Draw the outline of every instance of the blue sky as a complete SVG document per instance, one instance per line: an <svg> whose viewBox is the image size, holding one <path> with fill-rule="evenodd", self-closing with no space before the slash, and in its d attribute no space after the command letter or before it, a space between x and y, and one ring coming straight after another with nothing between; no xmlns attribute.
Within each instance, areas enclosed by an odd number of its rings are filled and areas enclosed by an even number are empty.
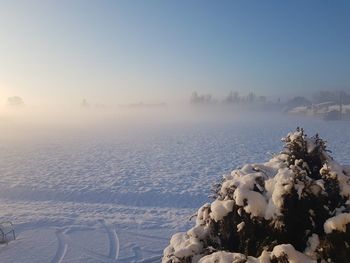
<svg viewBox="0 0 350 263"><path fill-rule="evenodd" d="M322 89L350 89L350 1L166 1L67 1L21 1L1 1L0 16L0 97L18 95L36 103L69 102L79 101L83 98L108 103L155 102L186 99L195 90L201 93L211 93L221 97L233 89L246 94L251 91L272 96L288 96L300 93L309 93Z"/></svg>

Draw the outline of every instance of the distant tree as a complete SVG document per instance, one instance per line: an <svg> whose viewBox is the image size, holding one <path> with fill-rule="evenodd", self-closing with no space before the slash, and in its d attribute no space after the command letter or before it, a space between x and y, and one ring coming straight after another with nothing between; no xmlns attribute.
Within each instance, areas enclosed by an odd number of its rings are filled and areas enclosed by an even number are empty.
<svg viewBox="0 0 350 263"><path fill-rule="evenodd" d="M24 102L22 98L18 96L12 96L14 97L10 97L7 99L7 103L9 106L20 107L18 106L23 106L24 104Z"/></svg>
<svg viewBox="0 0 350 263"><path fill-rule="evenodd" d="M223 102L226 104L238 104L240 101L239 93L235 91L230 91L230 92L226 98L225 98Z"/></svg>
<svg viewBox="0 0 350 263"><path fill-rule="evenodd" d="M336 92L326 91L320 91L315 94L314 94L313 102L317 104L320 103L333 101L331 102L338 102L339 100L339 94L336 94Z"/></svg>
<svg viewBox="0 0 350 263"><path fill-rule="evenodd" d="M256 99L256 95L252 92L250 92L247 96L247 102L250 103L254 103Z"/></svg>
<svg viewBox="0 0 350 263"><path fill-rule="evenodd" d="M344 104L350 104L350 95L349 91L320 91L316 93L315 93L313 97L313 102L317 104L319 103L328 102L333 102L337 104L338 103L341 101Z"/></svg>
<svg viewBox="0 0 350 263"><path fill-rule="evenodd" d="M90 105L86 99L83 99L81 103L81 107L86 108L90 108Z"/></svg>
<svg viewBox="0 0 350 263"><path fill-rule="evenodd" d="M107 105L100 103L96 103L95 106L95 108L100 109L106 109L107 107Z"/></svg>
<svg viewBox="0 0 350 263"><path fill-rule="evenodd" d="M214 102L214 101L211 94L206 94L200 95L199 96L197 92L193 92L190 99L190 103L193 104L209 104Z"/></svg>
<svg viewBox="0 0 350 263"><path fill-rule="evenodd" d="M196 91L192 93L190 98L190 102L191 104L195 104L198 103L199 99L198 93Z"/></svg>
<svg viewBox="0 0 350 263"><path fill-rule="evenodd" d="M267 99L266 100L266 96L259 96L258 99L259 102L262 103L266 103Z"/></svg>

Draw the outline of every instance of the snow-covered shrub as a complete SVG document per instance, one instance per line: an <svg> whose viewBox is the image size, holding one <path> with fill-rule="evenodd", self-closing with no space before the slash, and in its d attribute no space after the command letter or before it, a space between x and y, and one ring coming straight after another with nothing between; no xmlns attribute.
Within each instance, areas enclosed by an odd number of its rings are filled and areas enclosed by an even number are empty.
<svg viewBox="0 0 350 263"><path fill-rule="evenodd" d="M205 204L198 210L195 226L185 233L177 233L171 238L169 246L164 250L163 263L212 262L218 263L247 262L255 263L298 262L350 262L350 170L348 166L341 166L329 156L325 143L317 135L311 138L307 137L302 129L298 129L294 132L289 134L283 139L284 145L283 151L264 164L247 164L225 176L217 188L215 200L210 204Z"/></svg>

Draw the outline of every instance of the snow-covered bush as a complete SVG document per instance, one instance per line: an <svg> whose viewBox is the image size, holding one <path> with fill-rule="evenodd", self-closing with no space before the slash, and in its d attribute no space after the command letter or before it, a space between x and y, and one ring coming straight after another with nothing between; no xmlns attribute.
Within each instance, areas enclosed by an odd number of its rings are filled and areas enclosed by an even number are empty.
<svg viewBox="0 0 350 263"><path fill-rule="evenodd" d="M217 187L215 200L210 204L205 204L198 210L195 226L185 233L177 233L171 238L169 246L164 250L163 263L211 262L216 263L249 262L253 263L341 262L350 262L350 167L340 165L329 156L325 143L317 135L311 138L307 137L302 129L298 129L294 132L289 134L283 139L284 145L283 151L264 164L248 164L224 176L222 181Z"/></svg>

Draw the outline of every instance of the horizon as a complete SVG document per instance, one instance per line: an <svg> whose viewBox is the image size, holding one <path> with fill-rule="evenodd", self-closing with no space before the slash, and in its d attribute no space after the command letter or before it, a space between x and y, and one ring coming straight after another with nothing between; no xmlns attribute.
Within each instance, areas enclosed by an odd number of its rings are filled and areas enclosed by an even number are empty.
<svg viewBox="0 0 350 263"><path fill-rule="evenodd" d="M319 90L347 90L350 86L350 33L348 29L350 22L350 3L346 1L331 3L327 1L260 2L224 1L219 5L209 2L186 1L166 2L156 1L144 3L128 1L103 2L85 1L62 1L58 2L36 1L4 1L0 14L2 40L0 44L0 66L2 73L0 77L0 110L11 96L20 96L28 106L46 107L55 105L59 107L73 106L85 99L93 104L122 105L139 103L152 104L165 103L174 104L187 101L191 93L196 91L200 94L210 94L221 99L231 91L237 91L244 95L251 92L273 98L286 98L298 95L307 96Z"/></svg>

